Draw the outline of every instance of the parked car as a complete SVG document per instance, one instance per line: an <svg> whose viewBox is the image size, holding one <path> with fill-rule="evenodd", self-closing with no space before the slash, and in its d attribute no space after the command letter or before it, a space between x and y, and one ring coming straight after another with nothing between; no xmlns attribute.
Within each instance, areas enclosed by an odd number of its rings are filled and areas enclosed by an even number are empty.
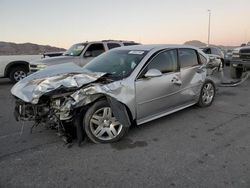
<svg viewBox="0 0 250 188"><path fill-rule="evenodd" d="M223 51L219 48L215 47L211 47L209 46L210 47L205 47L201 48L203 52L207 54L211 57L213 57L221 60L222 64L222 67L224 67L225 61L225 57Z"/></svg>
<svg viewBox="0 0 250 188"><path fill-rule="evenodd" d="M72 62L78 64L79 66L83 66L96 57L104 52L117 47L133 45L139 44L132 41L128 41L108 40L104 40L102 41L88 42L80 43L72 45L69 49L60 56L56 57L49 58L31 62L30 65L30 69L31 73L41 70L47 67L47 66L65 63Z"/></svg>
<svg viewBox="0 0 250 188"><path fill-rule="evenodd" d="M24 121L33 121L37 124L42 123L55 126L58 130L63 130L64 122L73 122L77 129L78 136L85 132L90 139L96 143L107 143L120 140L126 133L131 125L135 123L139 125L186 108L196 104L203 108L211 105L214 99L216 90L214 82L207 76L207 65L210 59L202 51L193 47L182 45L139 45L135 46L123 47L111 50L101 55L93 60L82 68L73 63L69 63L52 66L31 75L17 83L11 90L16 99L15 115L17 120Z"/></svg>
<svg viewBox="0 0 250 188"><path fill-rule="evenodd" d="M245 46L234 49L232 55L232 59L230 65L231 77L234 78L240 78L242 74L243 70L248 69L250 69L250 42L248 42Z"/></svg>
<svg viewBox="0 0 250 188"><path fill-rule="evenodd" d="M27 76L27 74L29 71L29 62L35 59L41 59L43 55L6 55L4 56L0 56L0 77L3 78L9 78L13 83L17 82Z"/></svg>

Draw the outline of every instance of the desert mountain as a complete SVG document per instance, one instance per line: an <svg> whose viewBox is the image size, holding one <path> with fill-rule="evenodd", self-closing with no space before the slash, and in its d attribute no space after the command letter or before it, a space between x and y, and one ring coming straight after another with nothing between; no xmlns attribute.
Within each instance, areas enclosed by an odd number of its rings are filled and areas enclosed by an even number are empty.
<svg viewBox="0 0 250 188"><path fill-rule="evenodd" d="M188 41L183 44L187 45L191 45L199 48L202 47L208 46L207 45L207 44L197 40L191 40L193 41ZM233 49L237 47L238 46L229 46L217 45L211 44L210 46L218 47L222 49Z"/></svg>
<svg viewBox="0 0 250 188"><path fill-rule="evenodd" d="M0 55L33 55L42 54L45 52L54 52L65 51L65 49L61 48L54 47L47 45L41 45L29 43L24 43L18 44L10 42L1 42L0 40Z"/></svg>

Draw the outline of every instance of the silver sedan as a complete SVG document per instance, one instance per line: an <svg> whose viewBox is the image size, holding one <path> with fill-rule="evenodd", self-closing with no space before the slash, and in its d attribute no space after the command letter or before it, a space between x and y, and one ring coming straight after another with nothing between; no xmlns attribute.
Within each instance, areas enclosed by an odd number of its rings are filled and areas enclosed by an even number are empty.
<svg viewBox="0 0 250 188"><path fill-rule="evenodd" d="M81 68L74 64L52 66L44 70L38 72L26 78L15 85L12 89L12 94L17 97L16 108L16 118L19 120L32 120L37 123L54 124L54 126L61 130L65 130L63 126L64 122L74 122L73 125L77 127L78 135L85 134L95 143L107 143L117 141L123 137L131 125L135 124L139 125L183 109L191 106L197 104L202 107L206 107L212 104L215 96L215 84L209 77L207 73L207 66L209 63L209 58L200 50L190 46L178 45L139 45L117 48L105 53L88 63L85 67Z"/></svg>

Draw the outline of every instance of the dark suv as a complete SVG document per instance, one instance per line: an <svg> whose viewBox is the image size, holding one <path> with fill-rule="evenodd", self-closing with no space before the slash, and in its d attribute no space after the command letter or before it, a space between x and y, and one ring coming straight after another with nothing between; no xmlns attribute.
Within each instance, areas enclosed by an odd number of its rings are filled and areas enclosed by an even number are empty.
<svg viewBox="0 0 250 188"><path fill-rule="evenodd" d="M231 69L231 73L232 77L239 77L240 74L241 76L241 72L247 69L250 69L250 42L248 42L247 45L234 49L232 55L232 59L230 65Z"/></svg>

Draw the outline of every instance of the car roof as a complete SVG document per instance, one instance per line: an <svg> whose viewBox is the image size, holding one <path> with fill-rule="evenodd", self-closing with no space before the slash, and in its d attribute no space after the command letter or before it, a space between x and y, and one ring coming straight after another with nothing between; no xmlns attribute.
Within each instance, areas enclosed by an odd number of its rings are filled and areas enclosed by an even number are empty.
<svg viewBox="0 0 250 188"><path fill-rule="evenodd" d="M102 40L98 41L88 41L77 43L75 44L85 44L100 43L110 43L108 42L113 43L111 42L118 43L133 43L138 44L138 43L134 41L120 40Z"/></svg>
<svg viewBox="0 0 250 188"><path fill-rule="evenodd" d="M203 46L205 47L200 47L200 49L209 49L207 48L213 49L211 48L222 50L218 47L214 46Z"/></svg>
<svg viewBox="0 0 250 188"><path fill-rule="evenodd" d="M118 48L113 49L116 50L122 49L127 50L140 50L144 51L159 50L165 49L180 48L185 48L196 49L198 48L188 45L184 45L168 44L152 44L150 45L137 45L125 46Z"/></svg>

